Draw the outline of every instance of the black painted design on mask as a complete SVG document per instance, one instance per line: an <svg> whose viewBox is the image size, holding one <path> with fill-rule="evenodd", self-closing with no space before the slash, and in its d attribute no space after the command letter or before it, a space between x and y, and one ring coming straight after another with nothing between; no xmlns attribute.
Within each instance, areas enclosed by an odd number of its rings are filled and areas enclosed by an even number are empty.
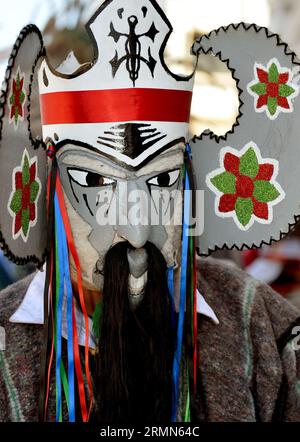
<svg viewBox="0 0 300 442"><path fill-rule="evenodd" d="M83 198L87 208L92 217L94 217L94 215L90 207L88 202L87 195L85 194L83 194Z"/></svg>
<svg viewBox="0 0 300 442"><path fill-rule="evenodd" d="M74 187L74 182L71 178L69 174L70 187L73 195L77 203L79 203L79 200L75 192Z"/></svg>
<svg viewBox="0 0 300 442"><path fill-rule="evenodd" d="M137 79L138 79L142 61L150 70L152 77L154 77L154 73L157 62L152 56L150 46L148 49L148 59L142 56L141 53L142 45L140 39L144 37L148 38L154 42L156 36L159 32L153 22L148 31L142 34L136 34L136 28L138 24L138 20L137 16L133 15L128 18L129 31L128 34L122 33L116 30L113 23L111 21L109 36L113 38L116 44L122 36L126 38L125 45L125 54L121 58L116 50L115 55L111 62L113 78L122 64L125 63L130 78L134 86ZM142 10L144 17L146 16L147 8L143 7Z"/></svg>
<svg viewBox="0 0 300 442"><path fill-rule="evenodd" d="M105 131L103 136L99 137L97 143L107 147L109 147L133 159L166 137L167 135L160 132L150 124L130 123L125 123L112 127L109 131Z"/></svg>
<svg viewBox="0 0 300 442"><path fill-rule="evenodd" d="M45 68L43 68L43 82L46 87L50 86L49 85L49 81L46 73Z"/></svg>

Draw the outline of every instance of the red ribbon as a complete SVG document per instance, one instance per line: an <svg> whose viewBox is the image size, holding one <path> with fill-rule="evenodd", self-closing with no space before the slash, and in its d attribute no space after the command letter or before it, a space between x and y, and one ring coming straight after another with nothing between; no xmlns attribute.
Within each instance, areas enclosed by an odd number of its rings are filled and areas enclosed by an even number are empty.
<svg viewBox="0 0 300 442"><path fill-rule="evenodd" d="M84 381L81 370L76 322L74 307L74 302L72 308L72 314L74 326L73 328L74 350L74 358L77 377L80 402L83 422L87 422L92 408L93 400L93 394L91 378L89 366L89 324L88 317L85 305L83 290L81 269L79 259L75 245L71 228L68 217L64 199L63 192L59 177L57 175L56 184L56 190L67 238L68 246L73 258L76 267L79 298L82 311L85 321L85 373L87 381L90 400L89 409L87 412L86 400L85 397Z"/></svg>
<svg viewBox="0 0 300 442"><path fill-rule="evenodd" d="M193 345L194 349L193 354L193 369L194 389L194 394L196 394L197 390L197 355L198 357L197 349L198 329L197 306L197 266L196 251L196 247L195 238L193 238L193 294L193 299L194 299L193 303L194 307L193 314L193 336L194 340Z"/></svg>
<svg viewBox="0 0 300 442"><path fill-rule="evenodd" d="M47 411L49 398L50 386L51 370L53 361L54 351L54 329L53 308L53 301L52 303L53 295L52 285L53 271L53 248L50 253L51 253L51 257L50 260L49 265L51 265L50 276L50 284L49 288L50 298L50 310L52 322L52 338L50 354L47 373L46 394L45 398L44 411L44 421L48 420L47 419Z"/></svg>
<svg viewBox="0 0 300 442"><path fill-rule="evenodd" d="M54 331L53 308L53 290L52 286L53 276L53 245L50 251L50 257L48 265L50 265L50 277L49 292L50 310L52 325L52 337L51 348L49 357L46 381L46 390L44 406L44 422L47 418L47 411L49 398L50 386L51 369L53 360L54 352ZM47 209L47 216L49 215L50 195L51 180L51 176L52 172L48 176L46 193Z"/></svg>
<svg viewBox="0 0 300 442"><path fill-rule="evenodd" d="M192 96L192 92L181 90L129 88L131 89L98 90L78 91L46 93L40 96L41 103L42 125L63 124L104 123L109 123L131 121L153 121L189 123Z"/></svg>

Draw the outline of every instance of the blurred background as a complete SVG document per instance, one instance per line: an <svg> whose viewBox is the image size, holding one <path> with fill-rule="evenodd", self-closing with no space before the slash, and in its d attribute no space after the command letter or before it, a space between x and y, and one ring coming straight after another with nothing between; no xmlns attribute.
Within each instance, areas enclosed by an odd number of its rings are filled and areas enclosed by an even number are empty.
<svg viewBox="0 0 300 442"><path fill-rule="evenodd" d="M54 66L59 64L72 49L81 63L91 60L92 54L89 40L83 25L103 1L99 0L0 0L2 12L0 19L0 78L3 77L6 66L6 62L12 46L21 28L28 23L35 23L43 32L50 59ZM273 14L271 4L266 0L158 0L171 22L174 28L173 34L170 38L165 55L168 64L174 72L187 73L192 72L194 57L190 57L190 47L197 36L207 33L221 26L242 21L256 23L262 26L270 26ZM230 129L236 118L238 106L238 100L235 82L226 66L216 58L212 56L201 56L195 86L192 113L191 132L199 134L205 129L209 128L217 134L223 134Z"/></svg>
<svg viewBox="0 0 300 442"><path fill-rule="evenodd" d="M187 74L192 71L193 58L189 54L191 46L195 38L221 26L242 21L268 27L272 31L279 34L300 57L300 0L158 0L173 25L174 31L167 45L165 56L168 65L174 72ZM72 49L79 62L83 63L92 59L92 51L89 39L84 27L85 23L103 1L96 0L0 0L1 9L0 22L0 81L4 77L7 61L13 44L23 26L29 23L35 23L42 31L51 63L57 67ZM219 136L230 130L236 119L239 103L235 82L225 64L211 56L201 56L196 77L192 109L191 132L198 135L208 128ZM271 284L273 288L290 300L300 308L300 236L297 228L287 239L271 247L265 247L259 251L239 252L216 252L216 257L233 261L257 278ZM0 289L34 269L30 267L15 267L0 254Z"/></svg>

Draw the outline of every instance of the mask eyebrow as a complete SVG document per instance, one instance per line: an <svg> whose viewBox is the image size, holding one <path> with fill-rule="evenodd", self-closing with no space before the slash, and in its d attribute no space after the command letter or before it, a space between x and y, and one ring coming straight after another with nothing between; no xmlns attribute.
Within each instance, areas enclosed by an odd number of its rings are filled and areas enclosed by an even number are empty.
<svg viewBox="0 0 300 442"><path fill-rule="evenodd" d="M154 176L160 173L165 172L176 169L180 169L182 166L184 161L184 157L183 150L180 148L174 150L174 147L171 151L161 154L151 162L146 165L140 169L136 173L136 177L140 177L148 175Z"/></svg>
<svg viewBox="0 0 300 442"><path fill-rule="evenodd" d="M74 167L79 169L86 170L119 180L133 180L145 176L155 176L156 174L181 167L184 161L184 144L180 143L178 146L173 146L169 149L163 152L144 166L135 171L128 170L117 163L109 159L98 154L76 146L64 146L59 153L58 158L59 162L68 167Z"/></svg>
<svg viewBox="0 0 300 442"><path fill-rule="evenodd" d="M95 154L95 155L88 152L83 152L79 150L68 149L61 153L59 157L59 161L65 166L69 168L74 168L88 171L109 177L126 180L129 176L129 172L124 169L118 165L110 161Z"/></svg>

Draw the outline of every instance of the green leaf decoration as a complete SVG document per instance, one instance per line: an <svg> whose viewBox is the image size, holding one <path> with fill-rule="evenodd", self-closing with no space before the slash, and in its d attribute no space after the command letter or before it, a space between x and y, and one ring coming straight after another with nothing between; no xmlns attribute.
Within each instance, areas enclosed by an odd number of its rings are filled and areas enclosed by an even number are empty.
<svg viewBox="0 0 300 442"><path fill-rule="evenodd" d="M33 181L30 186L30 203L34 203L37 197L39 190L39 185L37 181Z"/></svg>
<svg viewBox="0 0 300 442"><path fill-rule="evenodd" d="M15 96L13 93L10 97L10 104L13 105L15 100Z"/></svg>
<svg viewBox="0 0 300 442"><path fill-rule="evenodd" d="M255 178L259 170L259 165L256 154L253 148L251 146L242 156L240 159L240 163L239 170L240 174L245 175L251 178Z"/></svg>
<svg viewBox="0 0 300 442"><path fill-rule="evenodd" d="M211 179L211 183L221 192L225 194L234 194L236 190L236 177L231 173L226 171L216 176Z"/></svg>
<svg viewBox="0 0 300 442"><path fill-rule="evenodd" d="M23 190L20 189L16 190L11 201L10 208L16 215L21 209L22 207L22 191Z"/></svg>
<svg viewBox="0 0 300 442"><path fill-rule="evenodd" d="M16 83L18 90L20 86L20 77L19 73L17 73Z"/></svg>
<svg viewBox="0 0 300 442"><path fill-rule="evenodd" d="M269 112L272 116L276 113L278 104L277 102L277 98L275 97L268 97L268 102L267 104Z"/></svg>
<svg viewBox="0 0 300 442"><path fill-rule="evenodd" d="M265 95L267 91L267 88L265 83L258 83L254 85L249 88L255 93L259 95Z"/></svg>
<svg viewBox="0 0 300 442"><path fill-rule="evenodd" d="M100 337L101 331L101 323L103 307L103 303L101 302L100 302L96 305L92 320L93 326L93 332L97 339L101 338Z"/></svg>
<svg viewBox="0 0 300 442"><path fill-rule="evenodd" d="M22 91L20 95L20 102L22 105L25 99L25 95L23 91Z"/></svg>
<svg viewBox="0 0 300 442"><path fill-rule="evenodd" d="M244 198L238 197L236 202L235 209L237 217L240 223L245 227L250 222L252 214L253 214L253 203L251 198Z"/></svg>
<svg viewBox="0 0 300 442"><path fill-rule="evenodd" d="M183 166L181 168L180 173L180 177L183 178L185 177L186 171L186 167L184 163Z"/></svg>
<svg viewBox="0 0 300 442"><path fill-rule="evenodd" d="M24 158L24 160L22 170L22 182L23 186L27 185L28 184L30 180L30 176L29 163L28 157L25 153Z"/></svg>
<svg viewBox="0 0 300 442"><path fill-rule="evenodd" d="M259 180L254 183L254 190L253 195L258 201L266 203L273 201L280 195L280 193L274 185L268 181L263 180Z"/></svg>
<svg viewBox="0 0 300 442"><path fill-rule="evenodd" d="M279 79L279 74L278 69L275 63L272 63L272 64L269 70L268 78L269 82L274 83L278 83Z"/></svg>
<svg viewBox="0 0 300 442"><path fill-rule="evenodd" d="M21 223L23 232L26 238L28 232L29 226L30 217L29 208L26 209L22 211Z"/></svg>
<svg viewBox="0 0 300 442"><path fill-rule="evenodd" d="M295 89L290 86L289 86L285 84L281 84L279 88L279 96L284 97L288 97L295 92Z"/></svg>

